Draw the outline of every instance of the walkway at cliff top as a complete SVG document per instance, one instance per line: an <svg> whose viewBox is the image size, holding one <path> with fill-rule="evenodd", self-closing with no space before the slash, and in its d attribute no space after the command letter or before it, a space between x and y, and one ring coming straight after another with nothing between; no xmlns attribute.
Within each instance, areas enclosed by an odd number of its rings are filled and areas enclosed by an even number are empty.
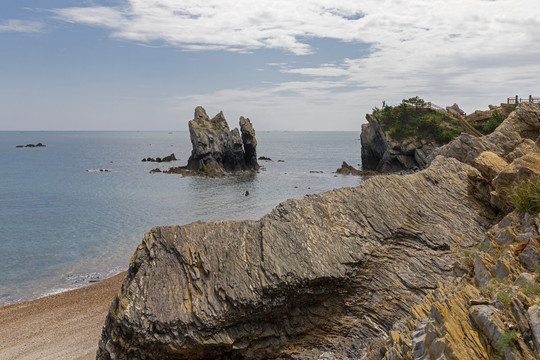
<svg viewBox="0 0 540 360"><path fill-rule="evenodd" d="M527 102L535 104L540 104L540 97L534 97L531 95L529 95L528 99L523 99L518 97L518 95L514 96L516 97L508 97L507 100L507 104L514 104L514 105L518 104L522 102Z"/></svg>

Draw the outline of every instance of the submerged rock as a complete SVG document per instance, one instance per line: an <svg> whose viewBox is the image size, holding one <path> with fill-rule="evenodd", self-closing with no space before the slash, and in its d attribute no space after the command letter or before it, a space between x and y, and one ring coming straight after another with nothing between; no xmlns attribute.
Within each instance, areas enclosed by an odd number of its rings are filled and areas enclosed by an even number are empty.
<svg viewBox="0 0 540 360"><path fill-rule="evenodd" d="M347 162L343 161L342 166L338 169L336 171L337 174L346 175L367 176L379 175L381 173L375 172L377 171L365 170L359 170L348 164Z"/></svg>
<svg viewBox="0 0 540 360"><path fill-rule="evenodd" d="M156 162L160 163L163 162L167 162L176 161L177 159L174 153L171 154L162 158L159 157L155 158L147 157L149 158L144 158L140 161L145 162Z"/></svg>
<svg viewBox="0 0 540 360"><path fill-rule="evenodd" d="M16 148L29 148L42 147L46 147L46 145L45 145L40 142L41 143L33 144L21 145L17 145Z"/></svg>

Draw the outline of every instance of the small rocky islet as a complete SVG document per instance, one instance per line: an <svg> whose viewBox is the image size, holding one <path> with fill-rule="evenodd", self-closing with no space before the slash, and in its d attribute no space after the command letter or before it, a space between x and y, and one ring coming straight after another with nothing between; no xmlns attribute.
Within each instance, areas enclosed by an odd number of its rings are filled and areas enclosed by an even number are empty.
<svg viewBox="0 0 540 360"><path fill-rule="evenodd" d="M444 144L429 140L419 141L411 152L401 146L387 146L385 151L362 152L362 158L367 155L376 171L416 170L404 175L394 174L369 177L359 187L339 189L283 202L259 220L232 221L156 227L147 232L131 260L127 275L107 315L96 359L389 359L537 359L540 352L540 218L534 213L516 209L515 188L540 176L540 106L521 102L491 133L481 136L470 129ZM187 169L197 172L255 169L255 145L240 155L238 129L224 142L237 145L220 152L223 166L209 156L207 136L191 136L194 148ZM381 124L374 120L363 131L364 140L376 139L375 144L391 143L392 128L376 129ZM194 132L203 125L223 128L221 112L213 123L200 108L195 115Z"/></svg>
<svg viewBox="0 0 540 360"><path fill-rule="evenodd" d="M171 174L179 174L189 176L222 177L232 175L247 175L256 172L259 168L256 151L257 142L252 124L248 118L240 117L239 121L240 129L234 127L231 131L222 111L214 117L210 118L203 107L199 106L195 109L194 118L188 122L192 149L187 165L178 167L172 167L167 170L154 169L150 172L161 172Z"/></svg>
<svg viewBox="0 0 540 360"><path fill-rule="evenodd" d="M45 145L40 142L36 144L17 145L16 144L16 148L27 148L46 147L46 145Z"/></svg>

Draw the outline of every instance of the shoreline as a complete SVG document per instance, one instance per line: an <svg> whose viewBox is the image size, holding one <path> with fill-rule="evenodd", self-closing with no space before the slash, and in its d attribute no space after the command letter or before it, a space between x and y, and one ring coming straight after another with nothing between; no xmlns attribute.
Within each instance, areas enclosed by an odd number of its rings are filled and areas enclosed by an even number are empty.
<svg viewBox="0 0 540 360"><path fill-rule="evenodd" d="M4 305L0 307L0 359L95 359L97 348L105 318L114 297L118 292L127 272L123 272L95 283L72 290L46 296L33 300Z"/></svg>

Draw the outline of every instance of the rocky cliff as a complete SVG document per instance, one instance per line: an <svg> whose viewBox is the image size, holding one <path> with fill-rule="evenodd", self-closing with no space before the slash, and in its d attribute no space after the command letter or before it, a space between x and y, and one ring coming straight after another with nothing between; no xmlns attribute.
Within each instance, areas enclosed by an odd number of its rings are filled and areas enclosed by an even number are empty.
<svg viewBox="0 0 540 360"><path fill-rule="evenodd" d="M257 162L256 151L257 142L255 136L255 132L249 119L240 117L240 131L236 128L230 130L222 111L210 120L205 110L200 106L195 109L194 119L188 121L192 150L187 166L172 168L165 172L172 173L180 173L186 175L200 175L213 177L226 175L232 173L256 171L259 167Z"/></svg>
<svg viewBox="0 0 540 360"><path fill-rule="evenodd" d="M403 170L422 169L427 165L427 158L435 148L447 143L462 132L468 132L477 136L481 135L477 130L462 118L463 112L456 103L451 107L447 107L446 111L426 103L422 99L414 98L408 100L404 100L399 106L387 106L382 109L375 109L372 114L366 114L367 123L362 125L361 140L362 147L361 154L363 170L374 170L382 173L395 172Z"/></svg>
<svg viewBox="0 0 540 360"><path fill-rule="evenodd" d="M436 147L442 145L431 142L418 140L411 137L405 139L401 141L392 140L391 136L384 131L378 119L370 114L366 114L367 123L362 125L361 138L361 150L362 168L365 170L374 170L383 173L394 172L407 169L422 168L426 165L426 158Z"/></svg>
<svg viewBox="0 0 540 360"><path fill-rule="evenodd" d="M495 354L494 346L507 337L505 318L494 313L497 305L491 299L474 303L488 308L471 308L469 303L482 295L476 276L490 282L491 277L506 274L508 285L523 274L534 287L539 272L536 245L538 229L525 222L523 214L507 211L507 186L498 188L496 179L502 175L506 184L515 173L524 178L538 170L533 159L540 158L534 142L540 132L540 109L523 103L503 124L491 140L508 139L484 149L487 144L463 136L443 148L427 169L405 176L389 175L370 178L357 188L345 188L284 202L258 221L202 223L154 228L147 233L132 258L127 276L109 311L97 354L97 359L258 359L262 358L323 359L381 359L383 352L387 359L483 359ZM512 343L506 347L515 359L525 359L535 352L537 310L533 303L540 300L533 287L529 300L520 297L517 314L528 337L523 337L524 349ZM516 262L495 256L510 251ZM387 343L372 340L385 337L392 335ZM457 351L463 342L471 350ZM516 240L521 244L518 253L513 248ZM471 252L480 259L471 264ZM507 163L497 161L489 152ZM475 158L465 153L479 153ZM512 245L506 249L498 243Z"/></svg>

